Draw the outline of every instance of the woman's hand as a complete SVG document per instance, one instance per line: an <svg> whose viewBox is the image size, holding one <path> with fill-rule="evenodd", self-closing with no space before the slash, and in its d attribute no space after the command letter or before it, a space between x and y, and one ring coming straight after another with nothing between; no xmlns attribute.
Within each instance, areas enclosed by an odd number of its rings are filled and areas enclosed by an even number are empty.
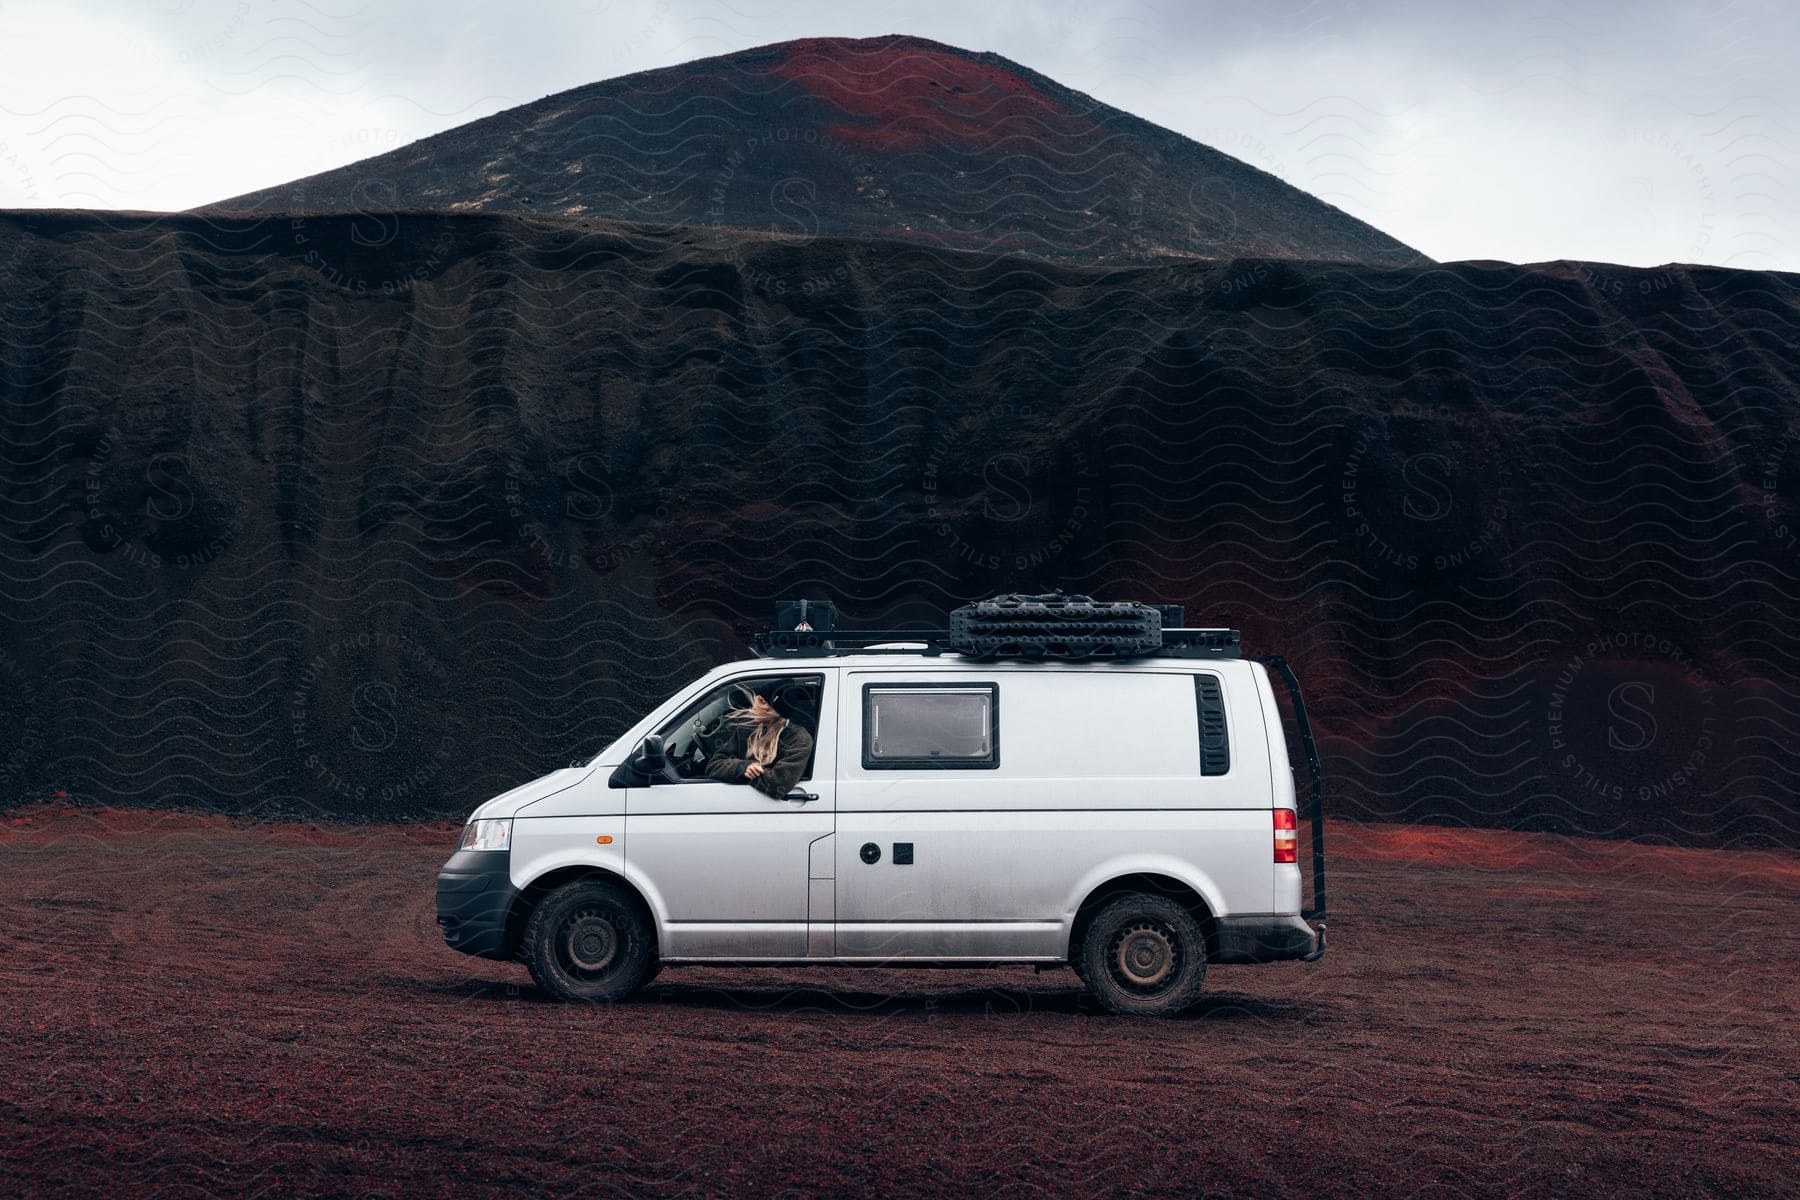
<svg viewBox="0 0 1800 1200"><path fill-rule="evenodd" d="M765 769L764 764L754 763L748 763L745 768L745 775L746 779L751 780L758 778L764 773Z"/></svg>

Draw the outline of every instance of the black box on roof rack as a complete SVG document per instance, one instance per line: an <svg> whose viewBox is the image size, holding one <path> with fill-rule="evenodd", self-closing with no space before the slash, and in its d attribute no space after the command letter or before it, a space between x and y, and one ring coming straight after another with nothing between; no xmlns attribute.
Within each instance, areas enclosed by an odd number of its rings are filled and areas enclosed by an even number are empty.
<svg viewBox="0 0 1800 1200"><path fill-rule="evenodd" d="M1173 657L1193 657L1236 658L1241 656L1241 631L1228 628L1166 628L1163 632L1162 654Z"/></svg>
<svg viewBox="0 0 1800 1200"><path fill-rule="evenodd" d="M835 630L837 611L834 603L820 600L791 600L776 602L775 630L779 631L788 630L810 630L820 633L829 633Z"/></svg>

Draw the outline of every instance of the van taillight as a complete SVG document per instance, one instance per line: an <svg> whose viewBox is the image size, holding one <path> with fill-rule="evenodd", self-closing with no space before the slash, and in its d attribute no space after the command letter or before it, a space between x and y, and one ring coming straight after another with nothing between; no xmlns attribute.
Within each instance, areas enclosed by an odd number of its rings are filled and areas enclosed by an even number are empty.
<svg viewBox="0 0 1800 1200"><path fill-rule="evenodd" d="M1293 809L1275 808L1273 812L1274 823L1273 858L1274 863L1297 863L1297 845L1298 839L1296 813Z"/></svg>

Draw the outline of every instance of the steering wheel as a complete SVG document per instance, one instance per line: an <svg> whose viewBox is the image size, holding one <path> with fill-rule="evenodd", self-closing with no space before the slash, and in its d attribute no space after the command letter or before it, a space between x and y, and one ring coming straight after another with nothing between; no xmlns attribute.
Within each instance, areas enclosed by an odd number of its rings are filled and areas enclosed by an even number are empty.
<svg viewBox="0 0 1800 1200"><path fill-rule="evenodd" d="M717 736L722 727L722 722L716 722L710 727L705 726L700 718L696 717L690 723L688 749L680 755L669 755L659 778L672 782L682 782L704 777L704 767L707 761L717 750Z"/></svg>
<svg viewBox="0 0 1800 1200"><path fill-rule="evenodd" d="M725 732L723 718L717 719L709 726L703 724L699 718L695 718L692 725L694 746L698 748L702 762L717 752Z"/></svg>

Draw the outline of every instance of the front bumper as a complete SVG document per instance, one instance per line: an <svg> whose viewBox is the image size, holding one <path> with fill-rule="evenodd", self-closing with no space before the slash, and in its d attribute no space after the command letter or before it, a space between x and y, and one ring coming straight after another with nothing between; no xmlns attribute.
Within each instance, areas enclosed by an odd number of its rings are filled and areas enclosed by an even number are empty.
<svg viewBox="0 0 1800 1200"><path fill-rule="evenodd" d="M1322 954L1324 945L1323 926L1317 931L1298 915L1298 914L1260 914L1218 918L1216 922L1217 954L1213 961L1221 963L1261 963L1288 960L1314 960Z"/></svg>
<svg viewBox="0 0 1800 1200"><path fill-rule="evenodd" d="M508 925L519 891L510 880L510 852L458 850L440 870L437 880L437 919L449 947L470 955L501 960L511 959L515 948Z"/></svg>

